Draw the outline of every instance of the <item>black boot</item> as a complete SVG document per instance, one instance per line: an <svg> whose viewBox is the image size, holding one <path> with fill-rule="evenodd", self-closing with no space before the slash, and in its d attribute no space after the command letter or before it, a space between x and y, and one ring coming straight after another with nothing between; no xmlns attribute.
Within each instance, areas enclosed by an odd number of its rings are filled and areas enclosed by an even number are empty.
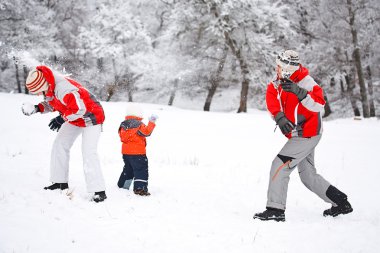
<svg viewBox="0 0 380 253"><path fill-rule="evenodd" d="M281 221L285 221L285 212L284 210L275 208L267 207L267 208L264 212L260 213L256 213L253 217L255 219L259 219L264 221L273 220L278 222Z"/></svg>
<svg viewBox="0 0 380 253"><path fill-rule="evenodd" d="M335 217L341 214L347 214L352 212L353 210L350 203L347 200L343 203L342 203L335 207L333 206L329 209L328 209L323 212L323 216L330 216Z"/></svg>
<svg viewBox="0 0 380 253"><path fill-rule="evenodd" d="M105 193L105 191L101 191L99 192L95 192L95 193L92 199L94 201L97 203L99 202L103 202L106 198L107 200L107 197Z"/></svg>
<svg viewBox="0 0 380 253"><path fill-rule="evenodd" d="M43 188L46 190L54 190L58 189L63 190L68 189L68 183L54 183L51 185Z"/></svg>
<svg viewBox="0 0 380 253"><path fill-rule="evenodd" d="M335 187L331 185L330 185L326 192L326 196L336 204L338 206L333 206L329 209L325 210L323 213L324 216L330 216L335 217L341 214L346 214L350 213L354 210L353 209L351 205L348 201L347 199L347 195L340 191Z"/></svg>

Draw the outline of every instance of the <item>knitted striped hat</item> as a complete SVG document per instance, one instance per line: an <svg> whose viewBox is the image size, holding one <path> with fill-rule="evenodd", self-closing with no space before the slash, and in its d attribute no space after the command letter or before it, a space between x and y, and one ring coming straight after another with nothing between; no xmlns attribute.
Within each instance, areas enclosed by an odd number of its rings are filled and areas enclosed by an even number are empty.
<svg viewBox="0 0 380 253"><path fill-rule="evenodd" d="M276 60L276 64L282 68L283 75L284 74L286 74L290 76L292 74L297 70L299 69L299 65L300 61L299 56L297 52L292 50L287 50L283 52L282 52L278 55Z"/></svg>
<svg viewBox="0 0 380 253"><path fill-rule="evenodd" d="M49 87L48 84L41 71L34 69L30 71L26 80L26 86L29 91L33 94L37 94L44 91L47 91Z"/></svg>

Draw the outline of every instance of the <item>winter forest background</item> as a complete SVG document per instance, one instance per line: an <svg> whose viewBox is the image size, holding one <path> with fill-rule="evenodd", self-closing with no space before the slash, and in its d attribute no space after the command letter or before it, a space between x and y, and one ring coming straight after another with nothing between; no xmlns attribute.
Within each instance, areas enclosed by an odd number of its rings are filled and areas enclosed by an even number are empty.
<svg viewBox="0 0 380 253"><path fill-rule="evenodd" d="M265 86L274 76L274 58L281 49L294 49L300 53L301 61L310 70L311 74L324 89L328 102L325 115L333 118L355 116L371 117L380 115L380 21L380 0L310 0L306 1L242 0L138 0L131 1L117 0L84 1L41 0L1 0L0 8L0 92L27 93L24 84L30 67L42 63L68 74L80 81L104 101L131 101L193 107L192 109L246 112L248 108L265 109Z"/></svg>

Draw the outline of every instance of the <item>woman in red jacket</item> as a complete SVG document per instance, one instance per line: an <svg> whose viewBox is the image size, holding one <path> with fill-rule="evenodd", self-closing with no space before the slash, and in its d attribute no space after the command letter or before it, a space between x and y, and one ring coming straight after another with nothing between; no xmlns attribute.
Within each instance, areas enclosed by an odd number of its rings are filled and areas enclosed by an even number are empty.
<svg viewBox="0 0 380 253"><path fill-rule="evenodd" d="M38 112L45 113L57 111L59 115L51 120L49 124L50 129L54 131L59 131L52 148L50 169L51 173L50 179L53 184L43 189L48 190L54 190L58 189L63 190L68 188L69 163L70 149L78 136L82 134L82 146L83 164L87 186L87 190L94 193L93 200L96 202L104 201L107 197L105 193L105 185L97 152L97 146L101 131L101 126L105 119L104 111L101 105L91 93L77 82L56 72L54 72L46 66L39 66L29 72L26 82L26 86L31 94L44 95L45 100L37 105L32 105L29 103L23 103L22 110L25 115L29 116Z"/></svg>
<svg viewBox="0 0 380 253"><path fill-rule="evenodd" d="M324 110L325 102L322 89L309 74L307 69L299 63L299 57L297 52L291 50L287 50L279 54L276 60L277 68L277 76L276 80L268 84L266 96L267 109L271 114L284 135L288 138L288 141L272 162L267 198L266 210L264 212L255 214L254 219L267 220L285 221L285 213L288 183L290 174L297 166L301 180L305 186L316 194L325 201L332 204L331 208L324 211L323 216L335 216L352 212L353 210L347 199L347 195L337 189L316 172L314 164L314 154L315 148L319 142L322 132L322 114Z"/></svg>
<svg viewBox="0 0 380 253"><path fill-rule="evenodd" d="M142 121L143 117L141 108L135 104L129 104L127 108L127 115L121 124L118 131L122 145L122 150L124 165L123 170L119 178L118 183L119 188L129 189L132 182L134 179L134 193L143 196L149 196L148 187L148 159L146 155L146 137L150 136L155 126L155 122L158 117L155 115L150 116L148 125L145 125Z"/></svg>

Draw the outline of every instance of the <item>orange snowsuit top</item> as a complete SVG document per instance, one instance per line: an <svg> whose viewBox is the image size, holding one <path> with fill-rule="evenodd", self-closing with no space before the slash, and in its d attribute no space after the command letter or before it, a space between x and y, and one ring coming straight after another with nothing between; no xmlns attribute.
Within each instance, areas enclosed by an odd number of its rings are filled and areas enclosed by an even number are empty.
<svg viewBox="0 0 380 253"><path fill-rule="evenodd" d="M134 116L126 116L124 121L121 124L119 128L119 133L120 139L122 143L122 154L135 155L139 155L146 154L146 137L150 136L150 135L155 127L155 123L150 121L147 126L142 122L142 118Z"/></svg>

